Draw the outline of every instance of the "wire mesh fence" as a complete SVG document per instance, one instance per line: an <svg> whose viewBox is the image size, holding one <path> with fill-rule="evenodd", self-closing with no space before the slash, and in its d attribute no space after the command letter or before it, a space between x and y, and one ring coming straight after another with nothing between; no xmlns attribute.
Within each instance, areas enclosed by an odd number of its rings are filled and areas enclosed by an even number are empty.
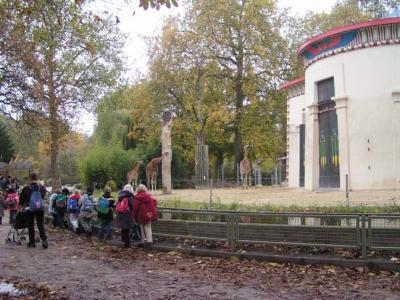
<svg viewBox="0 0 400 300"><path fill-rule="evenodd" d="M292 214L266 213L258 214L238 213L236 216L238 223L237 242L268 243L274 243L290 245L327 246L334 247L344 247L353 248L358 247L359 241L359 233L358 229L359 223L359 217L356 215L332 215L310 214ZM355 224L355 226L348 226L351 224ZM340 225L345 224L345 226Z"/></svg>
<svg viewBox="0 0 400 300"><path fill-rule="evenodd" d="M159 208L159 219L152 224L153 234L160 237L173 238L182 238L226 242L230 244L232 250L238 249L241 243L277 245L304 246L359 249L363 258L367 258L367 251L380 250L400 251L400 215L328 214L298 213L261 213L203 210L164 208Z"/></svg>
<svg viewBox="0 0 400 300"><path fill-rule="evenodd" d="M400 215L379 215L333 214L291 213L262 213L218 211L171 209L160 208L160 220L154 224L154 235L173 237L182 237L194 239L203 239L228 241L234 250L242 243L270 244L341 248L359 248L363 256L366 257L366 251L375 249L388 250L400 250Z"/></svg>
<svg viewBox="0 0 400 300"><path fill-rule="evenodd" d="M375 215L371 215L366 217L367 227L367 243L369 249L394 250L400 249L400 216L386 215L387 216Z"/></svg>

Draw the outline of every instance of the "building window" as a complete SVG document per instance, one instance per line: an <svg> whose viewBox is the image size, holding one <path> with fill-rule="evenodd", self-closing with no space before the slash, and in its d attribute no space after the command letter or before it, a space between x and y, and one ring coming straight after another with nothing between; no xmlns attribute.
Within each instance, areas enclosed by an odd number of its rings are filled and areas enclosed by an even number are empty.
<svg viewBox="0 0 400 300"><path fill-rule="evenodd" d="M333 100L331 98L335 96L334 85L334 78L331 78L318 82L318 101L319 103L329 101Z"/></svg>

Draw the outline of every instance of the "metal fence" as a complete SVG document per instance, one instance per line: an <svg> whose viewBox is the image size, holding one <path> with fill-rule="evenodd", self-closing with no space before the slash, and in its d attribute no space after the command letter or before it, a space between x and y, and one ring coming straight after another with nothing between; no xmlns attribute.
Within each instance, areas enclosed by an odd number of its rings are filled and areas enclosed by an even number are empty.
<svg viewBox="0 0 400 300"><path fill-rule="evenodd" d="M367 258L367 250L381 250L400 251L400 215L364 214L327 214L305 213L262 213L183 209L165 208L159 208L159 219L152 224L153 235L161 237L174 238L183 238L199 240L222 241L230 244L231 250L235 251L242 243L273 245L284 245L359 249L363 258Z"/></svg>
<svg viewBox="0 0 400 300"><path fill-rule="evenodd" d="M400 215L315 214L311 213L262 213L173 209L163 209L159 209L160 217L158 221L153 224L153 231L156 236L171 237L181 237L191 239L217 240L229 242L233 251L242 243L268 244L323 247L348 248L360 249L362 256L366 256L367 250L400 250Z"/></svg>

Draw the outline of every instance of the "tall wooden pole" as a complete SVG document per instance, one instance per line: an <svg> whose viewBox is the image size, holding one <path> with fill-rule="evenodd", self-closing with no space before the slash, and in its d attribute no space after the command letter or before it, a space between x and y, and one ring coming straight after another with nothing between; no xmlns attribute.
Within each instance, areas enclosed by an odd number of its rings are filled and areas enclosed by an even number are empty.
<svg viewBox="0 0 400 300"><path fill-rule="evenodd" d="M172 120L172 116L170 111L166 110L163 113L163 118L162 137L161 135L162 143L162 182L163 194L171 194L172 185L171 176L171 171L172 151L171 134Z"/></svg>

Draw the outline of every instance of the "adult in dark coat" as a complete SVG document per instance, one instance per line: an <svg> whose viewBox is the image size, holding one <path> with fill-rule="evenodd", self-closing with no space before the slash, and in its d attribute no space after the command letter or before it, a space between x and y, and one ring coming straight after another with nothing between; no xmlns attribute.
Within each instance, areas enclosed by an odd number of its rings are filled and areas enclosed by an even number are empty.
<svg viewBox="0 0 400 300"><path fill-rule="evenodd" d="M42 248L48 248L47 239L44 226L44 203L37 207L30 207L31 197L32 193L38 191L44 201L46 194L46 190L44 186L37 183L38 179L38 175L35 173L31 173L29 179L30 177L30 184L25 186L22 191L20 197L20 206L29 208L28 215L28 229L29 241L27 245L29 247L35 247L34 221L36 218L36 221L42 243ZM37 195L33 193L34 197ZM40 204L40 201L36 203Z"/></svg>
<svg viewBox="0 0 400 300"><path fill-rule="evenodd" d="M134 196L133 191L133 187L129 184L124 186L123 190L119 192L118 199L116 206L116 213L117 213L115 221L115 226L121 229L121 240L124 244L125 247L129 247L130 241L129 232L133 225L132 211L133 209L133 198ZM122 209L125 207L127 209Z"/></svg>

